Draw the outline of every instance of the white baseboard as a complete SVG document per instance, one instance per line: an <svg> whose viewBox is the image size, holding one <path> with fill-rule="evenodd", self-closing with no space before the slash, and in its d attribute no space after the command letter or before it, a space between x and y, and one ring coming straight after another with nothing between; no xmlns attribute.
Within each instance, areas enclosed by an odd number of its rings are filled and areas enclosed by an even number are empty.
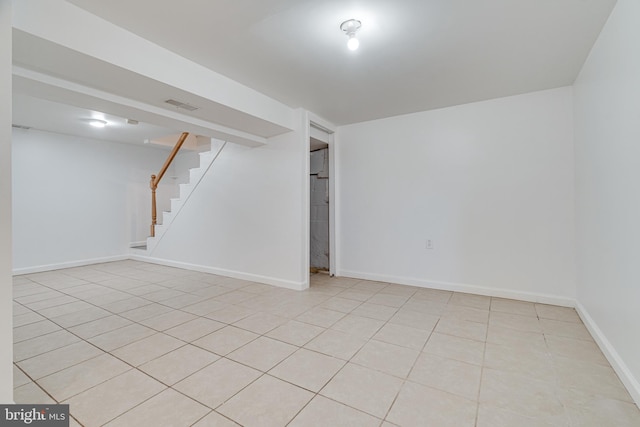
<svg viewBox="0 0 640 427"><path fill-rule="evenodd" d="M156 264L213 274L228 277L261 283L294 290L306 290L309 286L308 281L302 282L297 282L280 279L267 276L259 275L212 267L151 257L138 254L130 253L129 258L135 260L148 262Z"/></svg>
<svg viewBox="0 0 640 427"><path fill-rule="evenodd" d="M336 275L360 279L400 284L442 290L452 291L511 299L570 307L575 307L575 301L573 298L537 293L496 288L487 287L475 285L435 281L413 278L342 270Z"/></svg>
<svg viewBox="0 0 640 427"><path fill-rule="evenodd" d="M115 256L104 257L58 263L56 264L51 264L13 269L13 275L21 275L62 269L76 267L84 266L108 262L119 261L129 259L129 255L117 255Z"/></svg>
<svg viewBox="0 0 640 427"><path fill-rule="evenodd" d="M591 316L586 309L580 302L576 302L576 309L580 317L594 339L607 359L630 394L635 403L640 407L640 382L634 376L626 364Z"/></svg>

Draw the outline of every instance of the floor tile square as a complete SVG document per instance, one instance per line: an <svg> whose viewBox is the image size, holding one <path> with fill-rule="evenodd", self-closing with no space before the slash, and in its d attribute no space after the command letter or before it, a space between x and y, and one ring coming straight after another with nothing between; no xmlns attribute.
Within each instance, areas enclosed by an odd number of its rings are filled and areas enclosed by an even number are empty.
<svg viewBox="0 0 640 427"><path fill-rule="evenodd" d="M325 308L330 310L337 311L345 313L349 313L353 311L357 307L362 303L355 300L338 297L333 297L320 305L321 308Z"/></svg>
<svg viewBox="0 0 640 427"><path fill-rule="evenodd" d="M79 336L84 339L86 339L124 327L133 324L133 322L129 320L116 315L112 315L68 328L68 330L74 334Z"/></svg>
<svg viewBox="0 0 640 427"><path fill-rule="evenodd" d="M492 311L490 315L489 324L491 326L498 326L506 328L514 329L525 332L529 332L542 333L542 328L540 322L537 317L529 316L524 316L515 314Z"/></svg>
<svg viewBox="0 0 640 427"><path fill-rule="evenodd" d="M521 315L528 316L532 316L536 317L537 313L535 309L535 304L531 302L522 301L492 297L491 301L490 310L495 311Z"/></svg>
<svg viewBox="0 0 640 427"><path fill-rule="evenodd" d="M257 296L255 293L240 291L242 290L235 290L230 292L219 295L215 297L216 300L230 304L237 304L251 299Z"/></svg>
<svg viewBox="0 0 640 427"><path fill-rule="evenodd" d="M594 341L587 329L582 323L574 322L560 321L548 319L540 319L540 324L545 335L553 335L589 341Z"/></svg>
<svg viewBox="0 0 640 427"><path fill-rule="evenodd" d="M38 311L39 314L48 318L58 317L69 314L88 309L93 307L92 305L83 301L76 301L69 303L39 310Z"/></svg>
<svg viewBox="0 0 640 427"><path fill-rule="evenodd" d="M274 329L266 334L266 336L298 346L303 346L325 330L325 328L301 322L295 320L291 320L286 323Z"/></svg>
<svg viewBox="0 0 640 427"><path fill-rule="evenodd" d="M448 304L442 313L442 318L452 318L462 320L487 324L489 319L489 310L486 310L465 306Z"/></svg>
<svg viewBox="0 0 640 427"><path fill-rule="evenodd" d="M629 402L612 399L600 396L596 396L576 390L562 390L560 396L564 401L566 409L566 414L571 426L590 427L612 426L621 427L635 427L640 425L640 411L637 406ZM567 394L572 396L567 401Z"/></svg>
<svg viewBox="0 0 640 427"><path fill-rule="evenodd" d="M36 311L51 307L67 304L73 302L78 301L78 299L72 296L60 294L58 295L60 296L43 299L35 302L24 304L29 308Z"/></svg>
<svg viewBox="0 0 640 427"><path fill-rule="evenodd" d="M219 359L219 356L207 351L191 345L186 345L141 365L138 368L158 380L167 385L172 385Z"/></svg>
<svg viewBox="0 0 640 427"><path fill-rule="evenodd" d="M137 322L157 316L163 314L173 311L174 310L169 307L156 303L152 303L147 305L130 310L119 313L119 315L128 319L132 321Z"/></svg>
<svg viewBox="0 0 640 427"><path fill-rule="evenodd" d="M146 401L106 424L109 427L159 427L164 426L168 427L189 426L208 413L210 409L191 399L171 389L168 389Z"/></svg>
<svg viewBox="0 0 640 427"><path fill-rule="evenodd" d="M133 324L98 335L88 339L89 342L104 350L109 352L121 347L157 333L156 331L138 324Z"/></svg>
<svg viewBox="0 0 640 427"><path fill-rule="evenodd" d="M201 296L187 293L180 296L166 300L161 301L161 304L175 309L181 309L188 306L201 302L203 298Z"/></svg>
<svg viewBox="0 0 640 427"><path fill-rule="evenodd" d="M359 316L351 314L348 314L331 326L331 329L339 331L367 339L372 337L386 323L383 321Z"/></svg>
<svg viewBox="0 0 640 427"><path fill-rule="evenodd" d="M539 318L564 321L577 322L581 322L580 318L574 308L557 306L542 304L535 304L535 309L537 313Z"/></svg>
<svg viewBox="0 0 640 427"><path fill-rule="evenodd" d="M401 346L418 350L422 350L430 335L430 332L425 330L397 324L387 323L373 336L373 339Z"/></svg>
<svg viewBox="0 0 640 427"><path fill-rule="evenodd" d="M451 394L410 382L406 382L403 386L388 415L387 420L400 426L415 426L419 425L445 427L474 427L477 408L477 403Z"/></svg>
<svg viewBox="0 0 640 427"><path fill-rule="evenodd" d="M344 365L346 361L305 349L300 349L269 371L269 374L289 382L313 392L318 392Z"/></svg>
<svg viewBox="0 0 640 427"><path fill-rule="evenodd" d="M119 348L112 352L113 355L121 359L134 366L138 366L144 363L155 359L180 347L185 345L185 343L168 335L162 333L158 333L148 337Z"/></svg>
<svg viewBox="0 0 640 427"><path fill-rule="evenodd" d="M557 416L564 413L564 407L557 394L555 384L541 381L531 376L519 374L494 369L484 368L482 374L480 393L480 403L509 410L528 417Z"/></svg>
<svg viewBox="0 0 640 427"><path fill-rule="evenodd" d="M140 295L142 298L159 303L163 303L163 301L168 300L186 295L186 293L175 289L171 289L163 288L163 289Z"/></svg>
<svg viewBox="0 0 640 427"><path fill-rule="evenodd" d="M390 323L399 324L429 331L432 331L440 319L439 315L435 315L425 311L419 311L408 309L403 307L396 312L389 321Z"/></svg>
<svg viewBox="0 0 640 427"><path fill-rule="evenodd" d="M338 331L329 329L319 335L304 346L305 348L345 360L348 360L366 343L365 339Z"/></svg>
<svg viewBox="0 0 640 427"><path fill-rule="evenodd" d="M131 369L129 365L108 354L104 354L77 364L43 378L38 381L44 389L54 397L57 401L62 401L121 374Z"/></svg>
<svg viewBox="0 0 640 427"><path fill-rule="evenodd" d="M16 404L53 404L58 403L53 399L34 382L30 382L14 389L14 393L13 397Z"/></svg>
<svg viewBox="0 0 640 427"><path fill-rule="evenodd" d="M165 386L137 370L131 370L122 374L81 393L63 402L69 404L71 413L79 422L85 425L94 426L102 425L164 390Z"/></svg>
<svg viewBox="0 0 640 427"><path fill-rule="evenodd" d="M376 293L372 291L368 291L360 289L355 289L351 288L344 291L337 295L342 298L351 299L362 302L366 301L370 298Z"/></svg>
<svg viewBox="0 0 640 427"><path fill-rule="evenodd" d="M51 318L52 321L65 328L69 328L78 325L106 317L112 315L108 311L98 307L91 307L86 309Z"/></svg>
<svg viewBox="0 0 640 427"><path fill-rule="evenodd" d="M30 311L22 314L14 315L13 318L13 327L15 328L46 320L46 318L37 313Z"/></svg>
<svg viewBox="0 0 640 427"><path fill-rule="evenodd" d="M214 411L213 411L192 426L194 427L240 427L240 425L232 421L220 414Z"/></svg>
<svg viewBox="0 0 640 427"><path fill-rule="evenodd" d="M31 358L18 362L18 366L32 378L36 380L45 376L61 370L78 363L103 354L102 350L84 341L80 341L71 344Z"/></svg>
<svg viewBox="0 0 640 427"><path fill-rule="evenodd" d="M485 344L481 342L464 338L443 334L433 332L423 350L426 353L432 354L482 366L484 356Z"/></svg>
<svg viewBox="0 0 640 427"><path fill-rule="evenodd" d="M197 318L195 315L177 310L168 312L138 322L157 331L163 331L182 324Z"/></svg>
<svg viewBox="0 0 640 427"><path fill-rule="evenodd" d="M557 380L557 373L553 358L546 349L542 351L525 347L506 346L487 342L485 352L484 367L528 375L538 379L552 382Z"/></svg>
<svg viewBox="0 0 640 427"><path fill-rule="evenodd" d="M624 401L634 402L612 367L584 361L578 361L561 357L555 357L552 371L557 372L556 383L560 387L567 389L576 390L593 395Z"/></svg>
<svg viewBox="0 0 640 427"><path fill-rule="evenodd" d="M260 337L230 353L225 357L264 372L270 369L293 353L298 348L289 344L266 337Z"/></svg>
<svg viewBox="0 0 640 427"><path fill-rule="evenodd" d="M14 344L13 349L14 357L14 361L18 362L68 345L80 341L79 338L65 330L59 330L48 334L33 338Z"/></svg>
<svg viewBox="0 0 640 427"><path fill-rule="evenodd" d="M479 404L478 415L476 427L510 427L514 426L523 427L545 427L566 426L570 425L568 419L564 414L559 416L546 418L542 417L537 418L527 417L509 410L484 404ZM584 426L584 424L575 424L577 425Z"/></svg>
<svg viewBox="0 0 640 427"><path fill-rule="evenodd" d="M345 316L345 313L333 310L318 307L310 310L298 316L295 320L302 322L326 328L329 327L335 323L340 319Z"/></svg>
<svg viewBox="0 0 640 427"><path fill-rule="evenodd" d="M197 340L193 341L193 344L222 356L224 356L259 337L257 334L238 328L231 326L227 326L203 337Z"/></svg>
<svg viewBox="0 0 640 427"><path fill-rule="evenodd" d="M409 380L415 382L469 399L475 401L478 399L479 388L482 368L479 366L443 357L422 353L418 359L409 376Z"/></svg>
<svg viewBox="0 0 640 427"><path fill-rule="evenodd" d="M379 418L384 418L402 385L403 381L387 374L353 364L349 363L319 392L324 396L365 412Z"/></svg>
<svg viewBox="0 0 640 427"><path fill-rule="evenodd" d="M365 344L351 360L350 362L402 378L406 378L420 353L420 350L411 349L379 341L371 340Z"/></svg>
<svg viewBox="0 0 640 427"><path fill-rule="evenodd" d="M251 315L255 313L253 310L237 305L227 305L220 309L215 310L205 315L207 318L228 324L231 324Z"/></svg>
<svg viewBox="0 0 640 427"><path fill-rule="evenodd" d="M482 342L486 342L487 325L480 323L454 319L450 318L441 318L434 330L434 332L470 339Z"/></svg>
<svg viewBox="0 0 640 427"><path fill-rule="evenodd" d="M265 375L234 396L216 411L247 427L277 427L286 425L313 397L312 393L290 384L267 375Z"/></svg>
<svg viewBox="0 0 640 427"><path fill-rule="evenodd" d="M93 303L99 306L112 313L117 314L130 311L139 308L149 305L153 303L147 300L137 297L131 297L123 300L112 302L103 303L99 301Z"/></svg>
<svg viewBox="0 0 640 427"><path fill-rule="evenodd" d="M277 327L287 322L287 318L268 313L259 312L242 319L233 324L234 326L259 334L264 334Z"/></svg>
<svg viewBox="0 0 640 427"><path fill-rule="evenodd" d="M547 335L545 338L549 352L555 357L559 356L573 359L577 361L582 361L595 363L607 366L610 365L595 342L552 335Z"/></svg>
<svg viewBox="0 0 640 427"><path fill-rule="evenodd" d="M500 344L498 345L531 350L538 352L547 352L547 344L544 336L542 332L527 332L501 326L491 325L490 323L488 330L487 339L487 343Z"/></svg>
<svg viewBox="0 0 640 427"><path fill-rule="evenodd" d="M57 331L62 329L60 326L54 323L49 320L43 320L36 322L32 323L22 326L13 328L13 342L15 343L23 341L45 335L52 332Z"/></svg>
<svg viewBox="0 0 640 427"><path fill-rule="evenodd" d="M388 321L398 310L398 308L384 305L369 303L371 302L363 302L350 313L356 315L363 317L375 319L384 321Z"/></svg>
<svg viewBox="0 0 640 427"><path fill-rule="evenodd" d="M368 303L388 306L398 308L402 306L409 298L409 296L398 295L379 293L373 296L367 300Z"/></svg>
<svg viewBox="0 0 640 427"><path fill-rule="evenodd" d="M296 417L287 427L324 427L329 426L360 427L379 427L381 420L365 413L349 407L317 394L312 400Z"/></svg>
<svg viewBox="0 0 640 427"><path fill-rule="evenodd" d="M13 367L13 387L16 388L31 382L31 380L18 366L14 364Z"/></svg>
<svg viewBox="0 0 640 427"><path fill-rule="evenodd" d="M173 336L186 342L191 342L222 328L226 326L224 323L217 322L213 320L201 317L199 317L187 322L164 331L167 334Z"/></svg>
<svg viewBox="0 0 640 427"><path fill-rule="evenodd" d="M207 406L213 409L217 407L258 378L262 373L256 370L224 358L222 358L217 361L179 382L172 387L179 391Z"/></svg>
<svg viewBox="0 0 640 427"><path fill-rule="evenodd" d="M458 305L465 306L487 310L490 308L491 297L464 293L454 292L449 301L449 305Z"/></svg>

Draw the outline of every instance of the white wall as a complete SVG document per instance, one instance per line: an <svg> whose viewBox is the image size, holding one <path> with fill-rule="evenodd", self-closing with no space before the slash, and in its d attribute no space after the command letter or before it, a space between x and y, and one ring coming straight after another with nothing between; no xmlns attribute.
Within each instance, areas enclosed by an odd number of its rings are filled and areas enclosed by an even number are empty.
<svg viewBox="0 0 640 427"><path fill-rule="evenodd" d="M58 267L83 261L126 255L130 242L145 240L149 233L150 215L150 198L149 181L151 173L157 173L168 153L159 149L87 139L31 130L13 130L13 267L16 272L31 271L45 266ZM164 186L158 193L158 200L168 204L168 197L162 197L169 189ZM159 202L160 212L164 205Z"/></svg>
<svg viewBox="0 0 640 427"><path fill-rule="evenodd" d="M12 0L0 0L0 94L0 153L0 403L13 403L13 352L12 281L11 216L12 197L11 199L11 134L12 110L11 100L12 88L12 28L11 24L12 16Z"/></svg>
<svg viewBox="0 0 640 427"><path fill-rule="evenodd" d="M610 360L638 403L640 403L640 247L640 52L640 3L636 0L619 0L582 70L575 84L576 198L578 300L584 313L605 350L610 352Z"/></svg>
<svg viewBox="0 0 640 427"><path fill-rule="evenodd" d="M269 139L268 144L262 147L250 148L230 143L226 146L150 255L153 258L177 265L298 289L306 287L308 283L308 273L305 269L305 251L303 235L304 221L308 221L308 209L303 202L308 191L308 176L305 176L308 148L301 130Z"/></svg>
<svg viewBox="0 0 640 427"><path fill-rule="evenodd" d="M339 198L340 254L338 274L372 279L571 304L575 293L574 258L574 216L572 120L572 88L550 90L345 126L338 129L337 164L340 192ZM425 249L427 238L434 240L434 249Z"/></svg>

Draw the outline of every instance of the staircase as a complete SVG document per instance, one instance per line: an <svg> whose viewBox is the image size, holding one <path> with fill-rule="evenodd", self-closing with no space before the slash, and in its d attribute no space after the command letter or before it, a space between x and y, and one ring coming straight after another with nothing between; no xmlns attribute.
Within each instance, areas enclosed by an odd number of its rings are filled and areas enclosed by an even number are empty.
<svg viewBox="0 0 640 427"><path fill-rule="evenodd" d="M220 144L215 148L212 141L212 150L199 153L199 167L189 169L189 182L184 184L179 184L179 197L170 199L170 211L166 211L162 212L162 223L155 226L155 236L147 238L146 245L131 247L130 252L134 254L145 255L150 255L153 251L168 229L173 221L178 215L191 195L213 164L225 146L226 142Z"/></svg>

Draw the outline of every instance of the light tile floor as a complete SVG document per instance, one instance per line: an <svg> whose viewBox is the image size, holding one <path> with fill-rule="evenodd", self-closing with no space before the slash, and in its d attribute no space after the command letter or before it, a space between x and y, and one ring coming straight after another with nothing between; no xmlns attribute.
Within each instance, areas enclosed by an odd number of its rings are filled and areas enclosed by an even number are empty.
<svg viewBox="0 0 640 427"><path fill-rule="evenodd" d="M320 275L311 276L312 288L302 293L229 278L134 261L123 261L14 277L14 309L15 401L25 403L69 403L74 425L99 426L341 426L529 427L534 426L640 426L640 412L573 309L488 297Z"/></svg>

